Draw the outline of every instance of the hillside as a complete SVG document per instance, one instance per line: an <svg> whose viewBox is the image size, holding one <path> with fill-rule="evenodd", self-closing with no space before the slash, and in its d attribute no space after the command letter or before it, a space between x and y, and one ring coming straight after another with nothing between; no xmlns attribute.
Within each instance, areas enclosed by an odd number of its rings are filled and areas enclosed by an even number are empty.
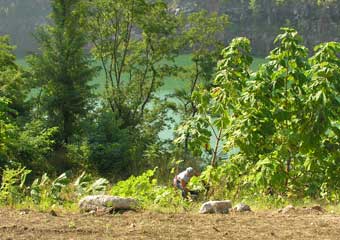
<svg viewBox="0 0 340 240"><path fill-rule="evenodd" d="M170 8L189 13L201 9L205 9L216 12L229 14L231 23L224 36L226 42L236 36L245 36L251 39L253 48L254 54L262 56L267 54L272 47L273 38L278 34L280 26L292 26L298 30L305 40L305 44L309 47L313 47L317 43L325 41L340 41L340 0L323 1L313 0L300 0L296 1L288 0L284 1L280 0L206 0L168 0ZM13 43L18 46L17 53L21 54L26 54L36 48L34 38L32 34L37 26L46 22L46 16L50 13L49 0L0 0L0 35L7 34L12 35Z"/></svg>
<svg viewBox="0 0 340 240"><path fill-rule="evenodd" d="M227 30L225 36L227 42L231 39L238 36L247 36L252 42L253 49L255 54L261 56L266 55L272 47L274 38L279 32L280 27L285 26L295 27L305 40L305 45L311 48L320 42L331 41L340 41L340 0L321 1L317 0L256 0L214 0L210 1L202 0L198 1L176 0L177 5L187 10L191 8L191 10L203 8L209 11L217 11L221 13L229 14L231 24Z"/></svg>
<svg viewBox="0 0 340 240"><path fill-rule="evenodd" d="M36 27L42 24L46 23L46 16L49 14L50 10L49 0L0 0L0 35L8 34L12 37L12 41L17 47L17 53L21 55L26 54L35 50L36 46L33 34Z"/></svg>

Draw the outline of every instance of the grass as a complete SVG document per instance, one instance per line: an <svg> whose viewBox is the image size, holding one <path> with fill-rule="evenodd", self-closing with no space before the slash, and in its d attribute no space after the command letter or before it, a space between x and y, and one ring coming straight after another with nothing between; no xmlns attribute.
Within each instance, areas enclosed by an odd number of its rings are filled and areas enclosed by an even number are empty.
<svg viewBox="0 0 340 240"><path fill-rule="evenodd" d="M307 198L298 198L280 197L276 195L272 196L268 195L267 196L263 195L259 196L246 195L242 198L233 199L233 206L241 202L249 205L253 211L275 211L283 208L289 205L291 205L298 209L310 208L318 205L325 209L327 213L333 213L340 214L340 205L336 202L330 202L324 199L316 199L305 197Z"/></svg>
<svg viewBox="0 0 340 240"><path fill-rule="evenodd" d="M325 209L327 213L336 214L340 214L340 206L335 203L331 203L325 200L307 199L298 199L280 198L276 196L264 196L258 197L246 196L245 198L233 199L232 204L233 207L240 203L248 204L253 211L257 212L276 211L285 207L291 205L298 209L306 209L318 205ZM58 204L52 204L48 201L42 202L36 204L27 196L25 201L12 205L0 205L1 208L8 207L19 210L25 209L34 210L40 212L45 212L47 213L53 210L60 213L74 213L79 212L78 199L73 199L76 201L68 201ZM197 213L204 202L209 201L209 199L191 202L185 201L174 203L171 202L166 206L159 205L155 203L150 203L139 209L139 210L165 214L182 213Z"/></svg>

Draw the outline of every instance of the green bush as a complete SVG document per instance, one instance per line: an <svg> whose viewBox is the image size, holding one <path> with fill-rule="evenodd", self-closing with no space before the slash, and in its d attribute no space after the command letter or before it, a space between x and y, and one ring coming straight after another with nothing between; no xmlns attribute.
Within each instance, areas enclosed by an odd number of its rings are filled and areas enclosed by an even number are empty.
<svg viewBox="0 0 340 240"><path fill-rule="evenodd" d="M132 176L125 181L121 181L114 185L110 191L110 194L123 197L131 197L139 201L142 206L146 208L155 205L161 207L171 208L172 207L177 207L181 205L182 200L179 194L175 192L174 188L163 186L159 186L157 181L154 177L155 173L157 169L145 171L142 175L138 176Z"/></svg>
<svg viewBox="0 0 340 240"><path fill-rule="evenodd" d="M3 172L1 185L0 190L0 203L6 205L14 205L24 200L25 196L25 183L27 175L32 171L30 171L23 167L23 168L14 169L10 169L6 168Z"/></svg>
<svg viewBox="0 0 340 240"><path fill-rule="evenodd" d="M85 195L96 194L104 194L107 190L109 182L105 178L93 179L92 176L83 172L73 183L67 173L62 174L53 181L45 174L42 175L41 179L35 179L31 186L30 194L32 201L38 204L46 204L44 205L58 204L63 205L67 203L77 202L79 198Z"/></svg>
<svg viewBox="0 0 340 240"><path fill-rule="evenodd" d="M30 186L26 185L26 178L32 171L25 168L12 169L6 168L3 172L2 180L0 190L0 204L15 206L25 204L31 206L32 204L40 209L49 209L55 206L68 206L73 205L78 202L79 198L85 195L96 194L102 194L106 193L109 184L108 180L103 178L95 179L90 175L84 172L77 178L73 182L70 175L65 172L52 181L45 172L40 178L35 179Z"/></svg>
<svg viewBox="0 0 340 240"><path fill-rule="evenodd" d="M108 180L104 178L100 178L96 180L93 181L93 179L90 175L85 172L83 172L76 180L73 184L76 189L77 195L81 196L85 195L96 194L104 194L106 191L109 184Z"/></svg>

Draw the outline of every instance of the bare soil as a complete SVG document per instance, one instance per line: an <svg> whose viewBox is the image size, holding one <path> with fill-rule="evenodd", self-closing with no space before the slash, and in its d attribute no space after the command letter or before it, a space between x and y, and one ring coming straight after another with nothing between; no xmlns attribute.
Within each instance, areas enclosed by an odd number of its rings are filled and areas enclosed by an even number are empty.
<svg viewBox="0 0 340 240"><path fill-rule="evenodd" d="M191 213L166 214L151 212L128 212L111 215L100 215L60 213L43 213L34 211L0 208L0 240L21 239L64 239L68 240L85 239L220 239L316 239L340 239L340 215L311 211L298 211L285 214L274 211L265 211L246 213L232 213L224 215L203 215Z"/></svg>

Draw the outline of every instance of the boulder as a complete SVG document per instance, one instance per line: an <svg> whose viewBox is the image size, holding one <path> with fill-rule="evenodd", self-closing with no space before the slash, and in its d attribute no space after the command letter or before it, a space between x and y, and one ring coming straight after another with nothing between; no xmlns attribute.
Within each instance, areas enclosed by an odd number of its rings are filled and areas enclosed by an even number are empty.
<svg viewBox="0 0 340 240"><path fill-rule="evenodd" d="M226 200L222 201L213 201L205 202L201 207L199 213L203 214L212 213L224 213L224 214L228 213L230 208L232 208L232 202L229 200Z"/></svg>
<svg viewBox="0 0 340 240"><path fill-rule="evenodd" d="M324 213L326 211L319 205L315 205L311 207L312 208L310 209L315 211Z"/></svg>
<svg viewBox="0 0 340 240"><path fill-rule="evenodd" d="M135 199L129 198L124 198L115 196L101 195L92 195L82 198L79 202L79 206L80 210L84 212L97 211L107 211L109 212L113 210L133 210L137 208L138 204L138 203Z"/></svg>
<svg viewBox="0 0 340 240"><path fill-rule="evenodd" d="M279 210L279 213L286 214L321 214L325 212L325 210L319 205L315 205L311 207L304 207L300 208L292 206L293 205L289 205L284 208Z"/></svg>
<svg viewBox="0 0 340 240"><path fill-rule="evenodd" d="M242 203L240 203L236 205L233 209L233 211L238 212L242 212L251 211L251 210L250 206Z"/></svg>
<svg viewBox="0 0 340 240"><path fill-rule="evenodd" d="M284 214L286 214L295 213L296 211L295 207L291 205L290 205L286 206L286 207L279 210L278 212Z"/></svg>

